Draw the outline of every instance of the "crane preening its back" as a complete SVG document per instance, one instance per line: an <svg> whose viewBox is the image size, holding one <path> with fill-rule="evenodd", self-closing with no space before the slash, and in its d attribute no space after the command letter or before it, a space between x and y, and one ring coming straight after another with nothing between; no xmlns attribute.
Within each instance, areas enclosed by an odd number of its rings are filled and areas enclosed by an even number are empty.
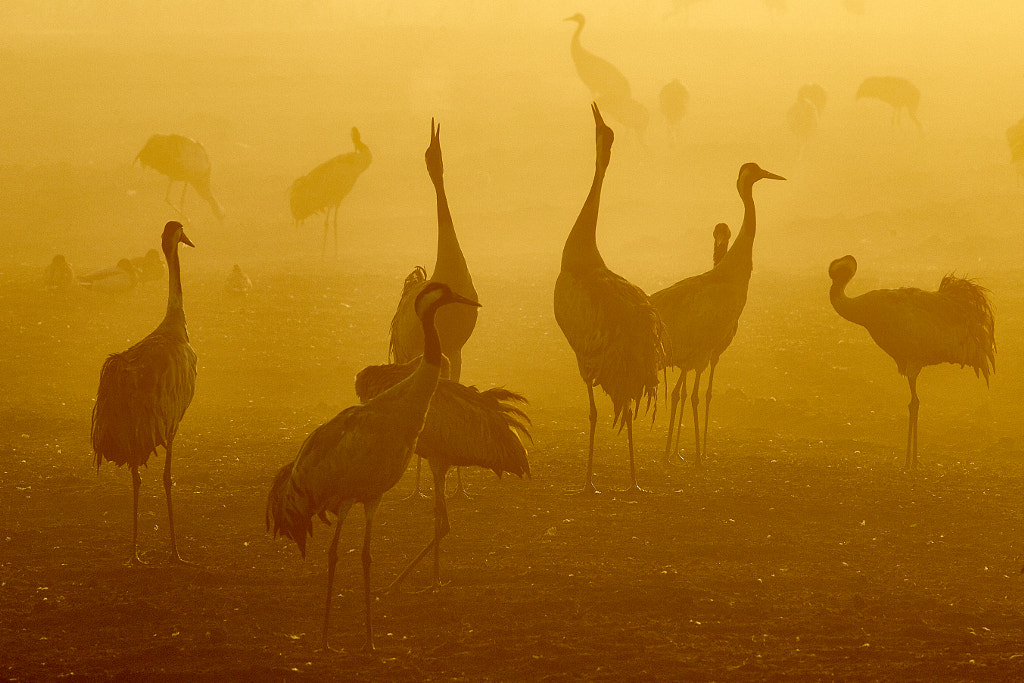
<svg viewBox="0 0 1024 683"><path fill-rule="evenodd" d="M595 242L601 190L609 162L614 135L602 118L597 105L592 104L596 133L596 168L591 188L564 246L560 271L554 288L554 312L556 320L576 356L579 372L587 387L590 409L590 432L585 493L597 493L593 483L593 454L597 412L593 387L601 385L613 400L614 423L626 426L629 450L631 486L628 492L642 492L637 484L631 423L645 399L648 407L656 396L659 370L665 363L665 328L646 294L639 288L607 268Z"/></svg>
<svg viewBox="0 0 1024 683"><path fill-rule="evenodd" d="M892 124L894 125L900 122L903 110L907 113L920 132L921 126L916 114L920 101L920 91L909 80L899 77L886 76L884 77L869 77L860 84L856 94L856 99L867 97L877 99L888 104L893 107Z"/></svg>
<svg viewBox="0 0 1024 683"><path fill-rule="evenodd" d="M743 223L732 247L722 254L728 243L729 233L724 223L717 226L714 234L716 262L710 271L680 281L651 295L651 300L667 330L666 365L680 368L680 376L673 390L665 455L666 462L672 458L672 437L679 400L685 393L686 374L692 370L695 374L691 400L694 423L696 464L702 464L702 452L698 413L700 377L709 364L716 364L720 355L727 349L736 333L739 319L745 306L752 267L752 250L756 229L756 211L752 193L754 184L761 179L785 180L782 176L766 171L755 163L745 163L739 170L736 186L744 207ZM706 394L705 431L712 391L713 375L712 371Z"/></svg>
<svg viewBox="0 0 1024 683"><path fill-rule="evenodd" d="M169 286L167 310L164 319L152 333L125 351L113 354L103 363L92 419L91 437L97 469L106 459L118 466L127 464L131 470L133 483L133 551L130 562L141 563L137 549L138 513L138 497L141 480L138 469L146 464L159 445L166 451L163 479L167 503L171 541L171 559L181 562L176 545L171 497L171 474L172 446L181 420L193 397L197 370L197 357L189 343L182 302L178 243L194 246L185 234L180 223L173 221L166 224L161 239L162 247L169 269Z"/></svg>
<svg viewBox="0 0 1024 683"><path fill-rule="evenodd" d="M845 289L857 270L856 258L848 255L832 261L828 269L832 282L829 299L839 315L866 328L875 342L895 360L899 373L908 379L911 395L909 410L906 463L908 470L917 466L917 430L919 401L916 388L917 377L924 366L949 363L972 367L978 376L983 376L987 384L995 366L994 315L987 296L988 291L971 280L948 275L943 278L937 291L925 291L915 288L885 289L871 291L856 297L847 297Z"/></svg>
<svg viewBox="0 0 1024 683"><path fill-rule="evenodd" d="M195 140L176 134L164 135L156 134L150 137L135 159L144 166L150 167L168 177L169 181L165 201L173 207L169 197L170 191L174 182L183 182L181 200L176 208L184 218L184 200L188 185L192 185L195 190L210 206L218 220L223 220L225 213L213 195L210 185L211 165L209 158L203 146Z"/></svg>
<svg viewBox="0 0 1024 683"><path fill-rule="evenodd" d="M492 470L500 477L504 471L520 477L530 475L526 450L519 435L528 435L529 418L519 406L527 404L523 396L503 388L494 388L483 391L451 380L440 379L417 444L416 453L429 462L434 481L435 528L433 539L395 580L391 587L399 584L430 550L434 549L433 588L440 588L439 553L440 541L450 530L444 491L445 476L451 466L476 466ZM406 363L369 366L358 373L355 384L356 395L365 403L411 374L419 362L415 359Z"/></svg>
<svg viewBox="0 0 1024 683"><path fill-rule="evenodd" d="M327 636L340 530L345 517L354 503L362 503L365 513L365 526L362 556L366 618L366 649L373 650L370 610L370 548L372 521L382 496L399 481L413 454L440 376L443 357L435 324L435 313L445 304L460 303L476 307L480 304L454 292L444 283L431 283L418 294L415 306L425 337L423 358L410 375L366 403L348 408L310 434L302 445L295 460L281 469L275 477L268 499L266 521L268 529L294 540L304 557L307 537L312 535L312 518L331 512L338 516L328 555L328 579L323 636L324 648L329 649Z"/></svg>
<svg viewBox="0 0 1024 683"><path fill-rule="evenodd" d="M325 217L322 255L326 254L326 246L331 209L334 213L334 235L335 257L338 251L337 214L341 201L349 194L360 174L368 168L372 161L372 155L368 147L362 142L358 129L353 126L351 135L355 151L337 156L319 165L307 174L294 181L290 189L290 202L291 212L297 224L315 214L323 212Z"/></svg>

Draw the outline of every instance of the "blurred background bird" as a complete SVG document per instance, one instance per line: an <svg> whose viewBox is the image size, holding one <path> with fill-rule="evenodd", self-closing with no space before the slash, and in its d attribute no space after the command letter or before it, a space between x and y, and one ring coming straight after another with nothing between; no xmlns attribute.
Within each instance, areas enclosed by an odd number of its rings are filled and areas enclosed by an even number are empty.
<svg viewBox="0 0 1024 683"><path fill-rule="evenodd" d="M207 202L218 220L223 220L225 214L220 204L213 195L210 183L211 175L211 164L205 148L198 142L184 136L175 134L166 135L156 134L150 137L135 159L144 166L149 167L168 177L169 181L165 199L166 203L175 208L184 219L185 215L184 204L187 189L190 184L199 196ZM176 207L170 200L171 188L175 182L183 182L181 198Z"/></svg>

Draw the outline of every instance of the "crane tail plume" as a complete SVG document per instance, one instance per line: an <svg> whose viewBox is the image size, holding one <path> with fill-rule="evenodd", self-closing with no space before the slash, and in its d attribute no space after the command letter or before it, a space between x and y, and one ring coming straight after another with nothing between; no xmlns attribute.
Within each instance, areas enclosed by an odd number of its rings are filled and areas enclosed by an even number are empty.
<svg viewBox="0 0 1024 683"><path fill-rule="evenodd" d="M987 385L995 367L996 345L994 331L994 314L987 296L988 290L972 280L949 274L941 281L938 291L945 298L964 324L963 346L960 364L972 367L977 376L983 376Z"/></svg>
<svg viewBox="0 0 1024 683"><path fill-rule="evenodd" d="M275 476L269 493L266 511L266 522L267 532L273 530L274 537L282 535L295 541L304 558L307 536L312 537L312 516L303 502L303 498L294 488L292 478L295 462L291 462L281 468Z"/></svg>
<svg viewBox="0 0 1024 683"><path fill-rule="evenodd" d="M159 445L165 445L162 435L166 429L163 417L150 402L131 400L136 393L133 386L130 364L123 353L110 354L102 366L96 402L93 408L91 423L91 437L97 470L105 458L118 466L128 463L143 464Z"/></svg>

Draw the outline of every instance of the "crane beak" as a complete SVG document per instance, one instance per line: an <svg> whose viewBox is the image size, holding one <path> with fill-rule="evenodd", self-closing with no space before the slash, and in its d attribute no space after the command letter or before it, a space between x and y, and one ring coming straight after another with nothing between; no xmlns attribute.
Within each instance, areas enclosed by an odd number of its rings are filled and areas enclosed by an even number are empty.
<svg viewBox="0 0 1024 683"><path fill-rule="evenodd" d="M450 302L455 303L460 303L468 305L477 307L481 307L481 304L473 300L463 296L453 291L452 290L451 295Z"/></svg>
<svg viewBox="0 0 1024 683"><path fill-rule="evenodd" d="M194 248L195 246L191 240L182 232L179 241L189 246Z"/></svg>
<svg viewBox="0 0 1024 683"><path fill-rule="evenodd" d="M763 171L763 175L762 178L769 179L782 180L786 180L786 177L781 176L767 171Z"/></svg>

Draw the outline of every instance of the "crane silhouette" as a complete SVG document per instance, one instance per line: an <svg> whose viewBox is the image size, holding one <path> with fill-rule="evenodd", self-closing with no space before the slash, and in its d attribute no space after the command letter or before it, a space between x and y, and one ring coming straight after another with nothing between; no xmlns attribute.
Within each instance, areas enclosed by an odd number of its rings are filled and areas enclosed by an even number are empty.
<svg viewBox="0 0 1024 683"><path fill-rule="evenodd" d="M64 255L58 254L44 270L43 283L46 290L53 292L67 292L78 288L78 283L73 268Z"/></svg>
<svg viewBox="0 0 1024 683"><path fill-rule="evenodd" d="M343 521L354 503L362 503L366 515L362 557L366 619L366 650L373 650L370 602L370 549L372 521L383 495L399 481L413 454L441 373L442 354L434 317L440 307L453 303L480 306L475 302L454 292L444 283L431 283L418 294L415 306L425 337L423 357L411 375L364 404L349 407L311 433L302 445L294 462L284 466L276 475L269 494L266 517L267 529L296 541L304 558L307 535L312 535L312 518L331 512L338 517L328 555L328 581L323 633L323 647L329 650L328 629L339 538Z"/></svg>
<svg viewBox="0 0 1024 683"><path fill-rule="evenodd" d="M643 291L607 268L596 245L596 231L601 189L609 162L614 134L602 119L598 106L592 103L596 132L596 167L592 186L564 246L560 271L554 288L554 311L556 320L576 356L580 374L587 387L590 410L590 431L586 482L582 493L597 493L593 483L593 455L597 413L593 387L601 385L612 399L614 414L613 425L626 426L629 450L631 486L627 493L641 492L636 480L632 423L642 401L646 396L648 409L656 394L659 370L665 362L665 329L655 309Z"/></svg>
<svg viewBox="0 0 1024 683"><path fill-rule="evenodd" d="M877 99L893 107L892 124L896 126L901 120L904 109L920 132L921 126L916 114L920 101L920 90L905 78L886 76L884 77L868 77L860 85L856 94L856 99L867 97Z"/></svg>
<svg viewBox="0 0 1024 683"><path fill-rule="evenodd" d="M413 304L419 294L430 282L443 282L456 292L475 301L479 299L455 230L445 190L443 176L444 171L440 140L440 126L431 119L431 139L424 156L429 176L435 189L437 212L437 245L434 269L429 279L423 266L417 266L405 280L401 297L390 325L389 356L392 361L402 364L423 354L423 333L416 316ZM461 378L462 360L461 350L470 337L475 327L478 314L476 308L455 307L439 312L436 322L443 352L450 361L450 378L457 382ZM416 481L413 497L425 495L419 492L421 464L417 459ZM459 474L455 495L466 496Z"/></svg>
<svg viewBox="0 0 1024 683"><path fill-rule="evenodd" d="M169 181L165 202L176 209L184 217L184 202L187 189L189 185L208 203L218 220L223 220L225 214L221 206L215 198L210 187L211 164L206 151L199 142L177 134L164 135L156 134L150 137L135 159L144 166L149 167L168 177ZM183 182L181 200L176 208L170 199L170 191L175 182Z"/></svg>
<svg viewBox="0 0 1024 683"><path fill-rule="evenodd" d="M695 462L702 465L702 452L698 413L700 378L705 369L729 346L736 331L739 318L745 306L752 267L752 250L756 229L756 213L752 192L754 183L762 179L785 180L782 176L764 170L755 163L745 163L739 170L736 186L744 207L744 216L740 231L732 245L710 271L680 281L651 295L651 302L657 310L668 332L666 365L679 368L680 375L673 389L665 454L666 462L672 457L672 434L680 396L685 396L686 374L692 370L695 374L691 397L695 438ZM710 379L705 399L707 416L711 397L712 383ZM716 240L716 251L721 250L721 231Z"/></svg>
<svg viewBox="0 0 1024 683"><path fill-rule="evenodd" d="M948 275L941 280L938 290L933 292L912 288L874 290L851 298L844 291L858 269L854 256L847 255L833 261L828 267L831 280L830 299L833 307L841 317L865 327L877 345L894 359L899 373L908 379L910 394L906 462L907 469L917 468L917 433L919 401L916 386L918 375L924 366L948 363L969 366L988 383L995 366L994 315L985 289L971 280Z"/></svg>
<svg viewBox="0 0 1024 683"><path fill-rule="evenodd" d="M827 96L821 85L814 83L809 83L800 87L795 101L787 111L787 125L791 133L800 140L800 154L802 155L805 143L817 132L821 115L827 100Z"/></svg>
<svg viewBox="0 0 1024 683"><path fill-rule="evenodd" d="M131 563L142 564L138 551L138 501L141 482L139 467L145 465L158 446L162 446L166 452L163 478L169 522L172 561L182 562L176 543L171 493L171 469L173 442L182 419L193 397L197 370L197 357L189 343L183 307L178 244L194 245L184 233L181 223L172 220L165 225L161 238L162 249L169 267L168 303L164 319L152 333L123 352L110 355L102 366L96 400L92 413L91 438L97 470L105 459L118 466L127 464L132 474L133 492L133 522Z"/></svg>
<svg viewBox="0 0 1024 683"><path fill-rule="evenodd" d="M138 279L140 282L153 281L157 281L166 277L166 268L159 252L155 249L151 249L143 256L130 259L131 264L138 274Z"/></svg>
<svg viewBox="0 0 1024 683"><path fill-rule="evenodd" d="M291 212L297 225L312 215L324 212L324 234L322 255L325 255L329 224L332 208L334 213L333 221L335 257L338 251L337 214L341 201L349 194L358 178L372 163L372 155L369 149L361 140L358 129L353 126L351 135L355 151L337 156L319 165L307 174L294 181L290 189L290 202Z"/></svg>
<svg viewBox="0 0 1024 683"><path fill-rule="evenodd" d="M239 265L235 264L225 283L225 289L229 294L246 295L252 288L252 281L241 269Z"/></svg>
<svg viewBox="0 0 1024 683"><path fill-rule="evenodd" d="M660 110L666 121L668 127L670 140L673 145L676 141L681 121L686 112L689 100L688 90L682 85L678 79L674 79L663 87L659 94L659 102Z"/></svg>
<svg viewBox="0 0 1024 683"><path fill-rule="evenodd" d="M140 272L129 259L120 259L114 267L102 269L78 276L79 284L93 291L109 294L122 294L133 290L140 280Z"/></svg>
<svg viewBox="0 0 1024 683"><path fill-rule="evenodd" d="M429 463L434 478L434 507L435 525L433 539L395 580L388 590L397 586L430 550L434 550L433 589L440 588L439 568L440 543L450 530L444 491L445 476L451 466L476 466L492 470L500 477L504 471L520 476L530 475L527 453L518 433L528 436L529 419L519 405L526 405L526 398L505 388L494 388L483 391L451 380L440 379L417 443L416 452ZM406 363L369 366L358 373L355 384L356 395L365 403L405 378L415 370L418 358Z"/></svg>
<svg viewBox="0 0 1024 683"><path fill-rule="evenodd" d="M1011 155L1011 159L1017 170L1020 177L1024 177L1024 117L1022 119L1008 128L1006 132L1006 136Z"/></svg>

